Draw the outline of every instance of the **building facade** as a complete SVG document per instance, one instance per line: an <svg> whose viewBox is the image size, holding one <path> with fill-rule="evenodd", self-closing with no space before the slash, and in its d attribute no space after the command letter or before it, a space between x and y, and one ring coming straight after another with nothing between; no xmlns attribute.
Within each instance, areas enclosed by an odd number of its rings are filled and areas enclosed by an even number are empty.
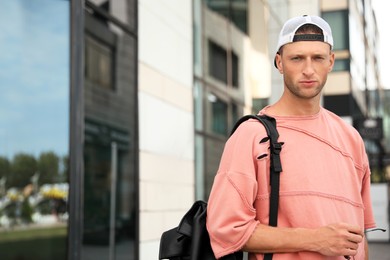
<svg viewBox="0 0 390 260"><path fill-rule="evenodd" d="M321 15L331 23L337 40L335 47L337 62L327 84L323 101L325 107L344 117L350 124L362 117L378 118L387 113L387 108L378 104L389 93L380 89L375 41L377 31L370 1L234 0L177 0L165 1L143 0L87 0L65 1L40 0L34 1L15 0L0 2L1 10L10 10L0 17L2 58L0 83L4 87L0 105L0 258L5 260L22 259L110 259L157 259L161 233L176 226L195 199L207 200L223 147L235 120L243 114L256 113L263 107L277 100L282 92L283 83L278 72L273 66L277 37L283 22L290 17L304 13ZM366 140L373 154L379 151L377 140Z"/></svg>
<svg viewBox="0 0 390 260"><path fill-rule="evenodd" d="M333 30L335 41L334 49L336 57L336 62L333 70L329 77L324 93L324 106L330 110L343 117L346 121L355 126L365 140L368 155L369 155L372 172L372 178L374 182L385 182L385 168L383 160L386 153L383 143L386 138L383 128L383 109L384 91L380 80L377 43L378 33L375 15L373 8L370 1L346 1L321 1L321 14L330 24ZM376 126L370 128L364 127L369 123Z"/></svg>
<svg viewBox="0 0 390 260"><path fill-rule="evenodd" d="M207 200L223 148L224 144L235 121L243 114L252 113L253 94L258 99L268 97L270 93L270 73L271 67L268 62L267 25L268 7L259 1L194 1L194 81L195 155L196 198Z"/></svg>

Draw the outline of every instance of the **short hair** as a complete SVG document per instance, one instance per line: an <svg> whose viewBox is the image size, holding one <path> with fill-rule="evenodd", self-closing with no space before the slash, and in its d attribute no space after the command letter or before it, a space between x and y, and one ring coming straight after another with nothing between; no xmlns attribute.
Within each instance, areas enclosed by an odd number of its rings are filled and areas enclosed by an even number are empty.
<svg viewBox="0 0 390 260"><path fill-rule="evenodd" d="M298 28L295 34L321 34L322 36L323 32L322 29L317 26L313 24L305 24ZM281 56L284 45L279 50L278 52Z"/></svg>
<svg viewBox="0 0 390 260"><path fill-rule="evenodd" d="M322 36L323 32L322 29L317 26L313 24L305 24L298 28L295 34L321 34Z"/></svg>

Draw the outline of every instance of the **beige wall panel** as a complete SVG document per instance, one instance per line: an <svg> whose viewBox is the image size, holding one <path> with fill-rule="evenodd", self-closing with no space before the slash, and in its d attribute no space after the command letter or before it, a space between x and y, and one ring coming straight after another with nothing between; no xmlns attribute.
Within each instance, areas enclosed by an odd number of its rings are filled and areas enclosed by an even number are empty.
<svg viewBox="0 0 390 260"><path fill-rule="evenodd" d="M350 89L350 76L348 72L336 72L329 74L327 82L324 89L324 94L327 95L334 95L349 94L351 90Z"/></svg>
<svg viewBox="0 0 390 260"><path fill-rule="evenodd" d="M322 11L329 11L334 10L347 9L348 7L348 0L322 0L321 3L321 7Z"/></svg>

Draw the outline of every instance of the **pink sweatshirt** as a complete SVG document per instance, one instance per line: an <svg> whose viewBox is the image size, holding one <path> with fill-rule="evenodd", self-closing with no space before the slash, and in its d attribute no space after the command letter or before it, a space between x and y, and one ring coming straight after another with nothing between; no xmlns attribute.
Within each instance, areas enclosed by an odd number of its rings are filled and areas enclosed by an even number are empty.
<svg viewBox="0 0 390 260"><path fill-rule="evenodd" d="M370 196L370 171L363 141L357 131L337 116L322 107L319 113L312 116L276 117L279 134L279 142L284 142L281 154L283 171L280 177L280 197L278 219L278 227L300 227L313 228L339 222L343 222L358 225L365 229L375 227ZM210 195L208 205L207 225L213 250L217 258L241 249L252 234L258 223L268 224L269 212L269 142L259 143L266 135L265 129L258 121L250 120L240 126L226 144ZM288 259L346 259L342 257L327 257L311 252L274 254L273 260ZM364 247L361 243L356 259L364 259ZM263 254L250 254L249 259L263 259ZM265 115L267 107L259 113Z"/></svg>

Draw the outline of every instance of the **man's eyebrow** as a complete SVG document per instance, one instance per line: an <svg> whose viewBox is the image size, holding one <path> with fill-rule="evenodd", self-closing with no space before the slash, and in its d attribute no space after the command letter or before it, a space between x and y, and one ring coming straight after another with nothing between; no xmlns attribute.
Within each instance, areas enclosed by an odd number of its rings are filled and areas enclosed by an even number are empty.
<svg viewBox="0 0 390 260"><path fill-rule="evenodd" d="M298 52L300 53L291 53L286 55L289 56L326 56L330 54L326 52L325 54L325 52L311 53L304 53Z"/></svg>

